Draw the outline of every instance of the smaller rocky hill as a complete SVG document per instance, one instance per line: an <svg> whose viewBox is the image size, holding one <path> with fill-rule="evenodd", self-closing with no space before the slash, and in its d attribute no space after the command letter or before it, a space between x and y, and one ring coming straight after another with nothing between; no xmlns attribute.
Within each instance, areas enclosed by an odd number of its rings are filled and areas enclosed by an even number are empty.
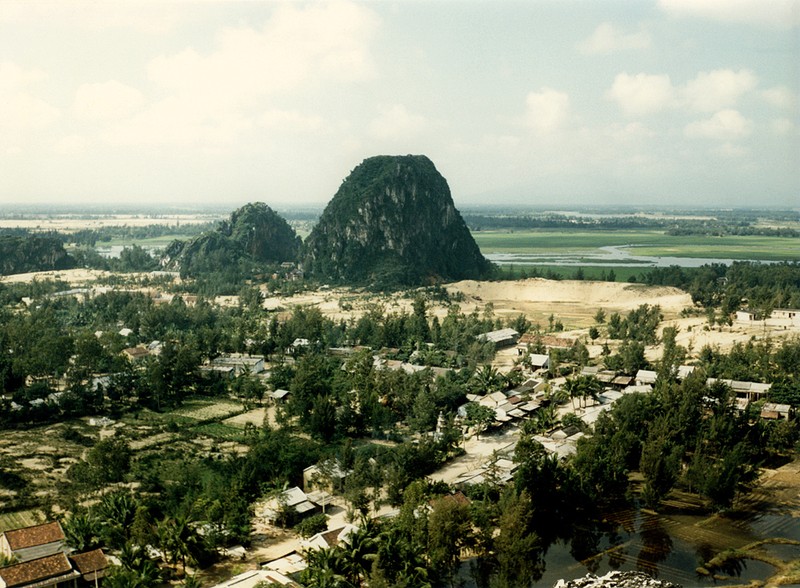
<svg viewBox="0 0 800 588"><path fill-rule="evenodd" d="M74 267L75 263L65 250L61 241L57 237L34 235L16 235L0 234L0 275L9 275L37 271L66 269Z"/></svg>
<svg viewBox="0 0 800 588"><path fill-rule="evenodd" d="M379 156L366 159L350 173L327 206L305 243L303 258L304 267L317 277L338 282L384 286L424 284L442 280L477 279L488 277L493 267L483 256L453 202L447 182L427 157L419 155Z"/></svg>
<svg viewBox="0 0 800 588"><path fill-rule="evenodd" d="M197 275L202 273L223 271L244 263L251 264L271 264L296 260L301 244L301 240L285 220L264 203L250 203L233 212L229 220L223 221L216 230L204 233L188 241L174 241L167 248L162 259L162 264L165 268L180 271L185 275Z"/></svg>

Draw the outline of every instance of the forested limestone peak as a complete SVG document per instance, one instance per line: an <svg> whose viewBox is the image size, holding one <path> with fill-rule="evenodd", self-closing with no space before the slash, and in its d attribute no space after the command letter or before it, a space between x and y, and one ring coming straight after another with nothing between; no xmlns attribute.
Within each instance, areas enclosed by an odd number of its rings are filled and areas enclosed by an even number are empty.
<svg viewBox="0 0 800 588"><path fill-rule="evenodd" d="M295 260L301 245L301 239L284 219L263 202L248 203L232 213L229 221L224 222L220 228L221 232L240 244L244 249L255 261L264 262L282 262Z"/></svg>
<svg viewBox="0 0 800 588"><path fill-rule="evenodd" d="M385 286L423 284L437 281L488 277L493 267L482 255L453 202L448 184L428 157L421 155L377 156L366 159L351 172L327 206L305 243L304 266L316 276L334 281Z"/></svg>
<svg viewBox="0 0 800 588"><path fill-rule="evenodd" d="M277 263L296 260L302 242L288 223L267 205L260 202L247 204L231 213L230 219L222 222L216 230L199 235L187 242L175 241L166 250L163 263L167 268L176 269L187 275L218 271L245 261L257 263Z"/></svg>

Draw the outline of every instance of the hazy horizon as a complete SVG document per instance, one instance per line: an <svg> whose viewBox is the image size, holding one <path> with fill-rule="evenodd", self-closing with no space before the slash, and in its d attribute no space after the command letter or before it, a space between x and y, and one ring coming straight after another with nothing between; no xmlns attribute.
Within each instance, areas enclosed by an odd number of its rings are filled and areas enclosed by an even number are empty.
<svg viewBox="0 0 800 588"><path fill-rule="evenodd" d="M527 207L665 206L701 208L797 208L800 197L800 118L798 114L800 0L651 0L592 3L576 1L328 2L123 2L5 0L0 15L0 206L58 206L212 207L230 211L247 202L262 201L273 207L324 207L344 179L364 158L380 154L427 154L448 182L456 205L463 210L481 205Z"/></svg>

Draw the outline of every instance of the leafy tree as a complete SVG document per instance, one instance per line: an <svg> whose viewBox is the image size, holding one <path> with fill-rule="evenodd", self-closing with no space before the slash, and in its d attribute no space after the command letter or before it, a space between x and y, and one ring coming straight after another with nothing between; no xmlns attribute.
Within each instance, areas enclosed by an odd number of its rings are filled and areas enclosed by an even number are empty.
<svg viewBox="0 0 800 588"><path fill-rule="evenodd" d="M495 414L492 409L474 402L466 404L466 415L465 424L469 427L475 427L476 439L494 420Z"/></svg>

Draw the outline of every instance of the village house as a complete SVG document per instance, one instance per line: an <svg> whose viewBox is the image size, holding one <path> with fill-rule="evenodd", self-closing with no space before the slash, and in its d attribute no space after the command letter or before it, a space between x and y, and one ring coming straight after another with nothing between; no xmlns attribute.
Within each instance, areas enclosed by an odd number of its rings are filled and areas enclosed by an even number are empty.
<svg viewBox="0 0 800 588"><path fill-rule="evenodd" d="M476 340L483 342L493 342L497 348L513 346L517 343L520 335L517 331L511 328L506 328L477 335Z"/></svg>
<svg viewBox="0 0 800 588"><path fill-rule="evenodd" d="M34 559L6 567L0 568L0 588L44 588L52 586L74 586L76 578L80 577L80 572L74 569L66 554L59 552L58 553Z"/></svg>
<svg viewBox="0 0 800 588"><path fill-rule="evenodd" d="M97 549L89 552L67 556L63 551L0 568L0 588L46 588L50 587L73 588L78 588L82 586L98 588L100 579L104 577L110 563L101 549Z"/></svg>
<svg viewBox="0 0 800 588"><path fill-rule="evenodd" d="M20 562L24 562L58 553L63 550L65 537L63 530L59 522L54 521L48 523L6 531L0 535L0 554Z"/></svg>
<svg viewBox="0 0 800 588"><path fill-rule="evenodd" d="M213 588L254 588L257 586L286 586L291 588L300 586L285 575L278 571L266 569L260 569L243 572L221 583L215 585Z"/></svg>
<svg viewBox="0 0 800 588"><path fill-rule="evenodd" d="M208 366L211 370L223 373L238 375L244 373L248 373L255 375L263 372L265 368L264 361L264 357L259 355L235 354L224 354L211 360Z"/></svg>
<svg viewBox="0 0 800 588"><path fill-rule="evenodd" d="M770 403L768 402L763 405L760 415L762 419L773 420L788 420L792 414L792 408L790 404Z"/></svg>

